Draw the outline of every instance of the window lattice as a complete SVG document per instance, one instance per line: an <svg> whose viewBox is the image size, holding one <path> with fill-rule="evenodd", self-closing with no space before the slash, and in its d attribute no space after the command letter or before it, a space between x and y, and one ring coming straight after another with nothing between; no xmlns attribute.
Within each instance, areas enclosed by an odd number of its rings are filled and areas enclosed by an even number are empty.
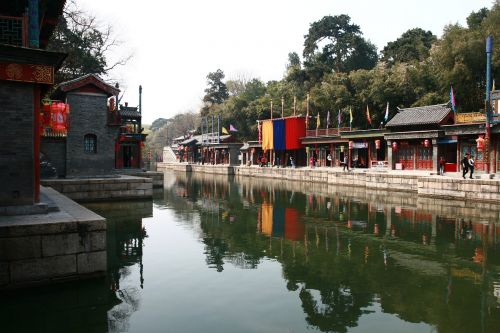
<svg viewBox="0 0 500 333"><path fill-rule="evenodd" d="M97 151L97 139L95 135L91 134L88 134L84 136L84 151L87 153L96 153Z"/></svg>
<svg viewBox="0 0 500 333"><path fill-rule="evenodd" d="M0 44L6 44L18 46L23 46L23 23L22 19L0 17Z"/></svg>

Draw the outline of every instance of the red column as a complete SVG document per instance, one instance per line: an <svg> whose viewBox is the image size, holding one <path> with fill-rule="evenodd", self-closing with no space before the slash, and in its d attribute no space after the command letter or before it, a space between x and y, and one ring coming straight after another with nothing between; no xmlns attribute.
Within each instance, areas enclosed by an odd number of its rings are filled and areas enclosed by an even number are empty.
<svg viewBox="0 0 500 333"><path fill-rule="evenodd" d="M33 142L33 148L34 156L33 160L34 166L34 199L35 203L38 203L40 199L40 156L39 158L40 150L40 87L37 85L35 85L34 90L34 111Z"/></svg>

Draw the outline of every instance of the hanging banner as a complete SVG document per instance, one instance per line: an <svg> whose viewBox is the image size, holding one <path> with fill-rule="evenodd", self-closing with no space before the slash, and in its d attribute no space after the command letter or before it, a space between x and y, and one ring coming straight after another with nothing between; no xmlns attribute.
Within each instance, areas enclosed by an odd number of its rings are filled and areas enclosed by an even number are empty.
<svg viewBox="0 0 500 333"><path fill-rule="evenodd" d="M285 132L286 150L292 150L301 149L304 147L301 142L301 138L306 136L305 117L297 117L295 118L286 118L285 123Z"/></svg>
<svg viewBox="0 0 500 333"><path fill-rule="evenodd" d="M285 119L277 119L273 121L273 142L274 150L279 151L283 151L286 149L285 142Z"/></svg>
<svg viewBox="0 0 500 333"><path fill-rule="evenodd" d="M270 150L274 149L274 140L273 125L273 121L271 120L266 120L262 122L262 149L266 151L266 150Z"/></svg>

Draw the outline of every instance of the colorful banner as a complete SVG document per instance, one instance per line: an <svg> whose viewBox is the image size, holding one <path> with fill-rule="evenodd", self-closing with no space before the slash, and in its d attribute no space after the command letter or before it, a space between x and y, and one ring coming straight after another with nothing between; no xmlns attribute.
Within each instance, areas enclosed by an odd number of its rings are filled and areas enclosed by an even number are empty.
<svg viewBox="0 0 500 333"><path fill-rule="evenodd" d="M287 118L286 120L285 129L286 145L286 150L294 150L304 148L299 138L305 137L306 135L305 118L301 117L295 118Z"/></svg>
<svg viewBox="0 0 500 333"><path fill-rule="evenodd" d="M273 215L272 236L274 237L283 237L285 232L285 208L279 207L274 207L273 210Z"/></svg>
<svg viewBox="0 0 500 333"><path fill-rule="evenodd" d="M299 221L298 215L298 211L294 208L285 208L285 238L289 240L295 241L299 241L304 238L305 230L305 225Z"/></svg>
<svg viewBox="0 0 500 333"><path fill-rule="evenodd" d="M271 204L267 204L263 203L262 206L262 234L269 236L269 237L272 236L273 226L273 207Z"/></svg>
<svg viewBox="0 0 500 333"><path fill-rule="evenodd" d="M285 140L285 119L277 119L273 121L273 138L274 150L279 151L283 151L286 149Z"/></svg>
<svg viewBox="0 0 500 333"><path fill-rule="evenodd" d="M262 149L265 151L274 149L274 140L273 125L273 121L271 120L264 120L266 121L262 121Z"/></svg>

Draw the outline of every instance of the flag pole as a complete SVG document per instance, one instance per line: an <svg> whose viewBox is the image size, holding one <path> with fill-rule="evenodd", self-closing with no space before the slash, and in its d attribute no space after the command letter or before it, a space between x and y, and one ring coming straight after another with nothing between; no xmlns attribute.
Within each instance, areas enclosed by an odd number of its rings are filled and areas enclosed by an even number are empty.
<svg viewBox="0 0 500 333"><path fill-rule="evenodd" d="M293 113L295 117L296 114L296 97L294 94L293 105Z"/></svg>
<svg viewBox="0 0 500 333"><path fill-rule="evenodd" d="M272 121L273 117L273 102L271 98L270 107L270 118Z"/></svg>
<svg viewBox="0 0 500 333"><path fill-rule="evenodd" d="M284 118L284 98L282 95L281 102L281 117Z"/></svg>
<svg viewBox="0 0 500 333"><path fill-rule="evenodd" d="M306 111L307 109L306 114L306 130L308 129L309 117L309 103L310 95L311 94L307 93L306 98Z"/></svg>

